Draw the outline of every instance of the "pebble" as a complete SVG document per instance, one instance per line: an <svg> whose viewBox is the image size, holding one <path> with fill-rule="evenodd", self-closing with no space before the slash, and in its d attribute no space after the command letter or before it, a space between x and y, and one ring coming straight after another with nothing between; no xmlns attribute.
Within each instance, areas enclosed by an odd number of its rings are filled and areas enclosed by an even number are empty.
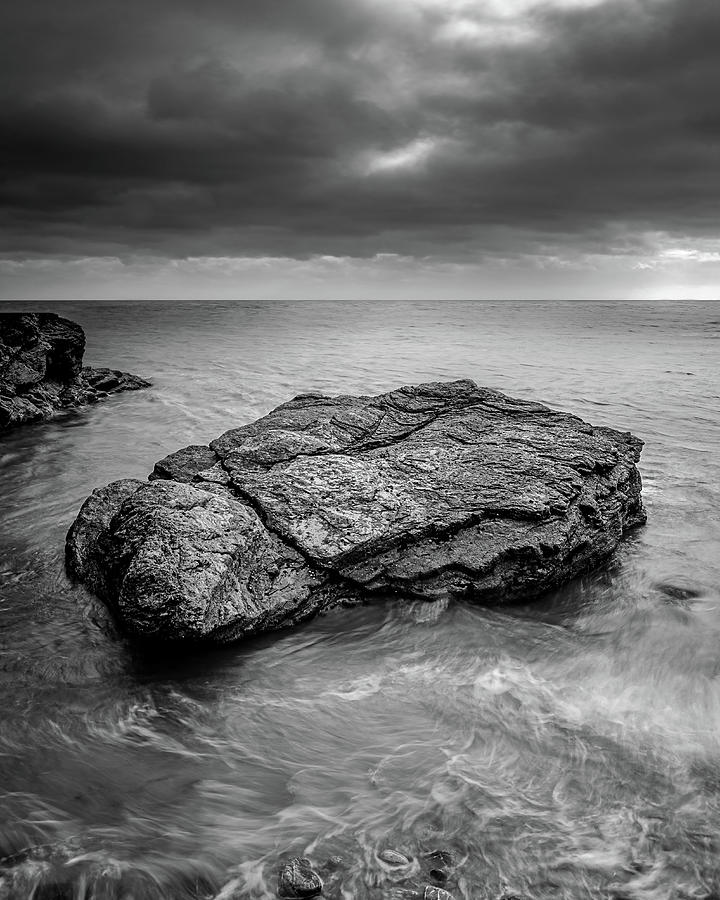
<svg viewBox="0 0 720 900"><path fill-rule="evenodd" d="M323 888L323 882L319 875L312 867L311 861L306 858L295 857L281 865L278 877L278 892L281 897L291 900L297 900L314 897L320 894Z"/></svg>
<svg viewBox="0 0 720 900"><path fill-rule="evenodd" d="M411 860L399 851L390 848L380 851L378 857L384 862L393 866L406 866L410 864Z"/></svg>
<svg viewBox="0 0 720 900"><path fill-rule="evenodd" d="M423 900L455 900L453 895L441 888L429 885L424 888Z"/></svg>
<svg viewBox="0 0 720 900"><path fill-rule="evenodd" d="M437 883L443 884L448 881L449 875L449 870L445 868L432 868L429 873L430 877Z"/></svg>

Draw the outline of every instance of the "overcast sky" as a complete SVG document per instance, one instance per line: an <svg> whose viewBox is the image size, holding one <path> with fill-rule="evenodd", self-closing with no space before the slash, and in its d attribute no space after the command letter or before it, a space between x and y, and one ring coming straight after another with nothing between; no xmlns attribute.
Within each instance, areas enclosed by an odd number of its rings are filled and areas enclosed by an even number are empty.
<svg viewBox="0 0 720 900"><path fill-rule="evenodd" d="M186 296L345 296L612 297L717 296L720 279L720 2L714 0L326 0L12 0L0 12L0 90L3 246L0 263L1 297Z"/></svg>

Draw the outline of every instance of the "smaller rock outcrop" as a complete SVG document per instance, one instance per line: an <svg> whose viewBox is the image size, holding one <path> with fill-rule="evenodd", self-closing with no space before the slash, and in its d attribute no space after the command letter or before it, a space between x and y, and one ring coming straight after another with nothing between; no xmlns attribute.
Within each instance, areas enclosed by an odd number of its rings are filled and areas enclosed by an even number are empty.
<svg viewBox="0 0 720 900"><path fill-rule="evenodd" d="M48 419L58 410L91 404L113 393L149 387L148 382L136 376L107 368L82 367L86 335L77 323L52 313L1 313L0 318L0 432L24 424Z"/></svg>

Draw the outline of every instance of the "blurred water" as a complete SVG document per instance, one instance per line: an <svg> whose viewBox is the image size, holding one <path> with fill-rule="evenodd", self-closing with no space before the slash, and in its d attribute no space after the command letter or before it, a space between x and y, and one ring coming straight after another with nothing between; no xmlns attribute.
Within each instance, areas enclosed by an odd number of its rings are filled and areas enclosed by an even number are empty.
<svg viewBox="0 0 720 900"><path fill-rule="evenodd" d="M417 856L434 849L453 849L461 862L449 885L456 898L497 898L504 890L539 898L702 898L720 893L720 305L708 303L368 303L44 304L80 322L88 332L88 363L120 367L152 379L154 387L3 436L0 442L0 686L0 859L0 898L88 898L274 897L277 861L290 854L307 854L318 864L338 853L345 861L326 885L330 897L381 899L424 883L425 873L412 870L405 882L376 857L390 846ZM111 635L102 608L63 577L63 535L90 489L118 477L144 477L158 458L189 442L205 442L303 391L374 393L408 383L461 377L576 413L592 422L630 429L647 441L641 465L649 520L605 567L534 605L498 611L463 605L384 602L332 613L297 629L207 654L144 658Z"/></svg>

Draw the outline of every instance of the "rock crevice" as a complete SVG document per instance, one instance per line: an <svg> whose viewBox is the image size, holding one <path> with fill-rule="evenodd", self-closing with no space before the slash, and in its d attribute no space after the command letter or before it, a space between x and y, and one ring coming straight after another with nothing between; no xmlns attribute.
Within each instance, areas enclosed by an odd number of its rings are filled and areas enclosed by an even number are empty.
<svg viewBox="0 0 720 900"><path fill-rule="evenodd" d="M452 596L488 603L510 602L533 597L602 562L630 529L645 521L637 463L643 442L629 433L597 427L534 402L513 399L468 381L406 387L375 397L300 395L256 422L228 431L206 446L188 446L157 463L148 483L118 482L95 493L83 507L67 538L68 571L111 604L127 633L142 639L224 641L293 623L330 606L386 591L429 599Z"/></svg>

